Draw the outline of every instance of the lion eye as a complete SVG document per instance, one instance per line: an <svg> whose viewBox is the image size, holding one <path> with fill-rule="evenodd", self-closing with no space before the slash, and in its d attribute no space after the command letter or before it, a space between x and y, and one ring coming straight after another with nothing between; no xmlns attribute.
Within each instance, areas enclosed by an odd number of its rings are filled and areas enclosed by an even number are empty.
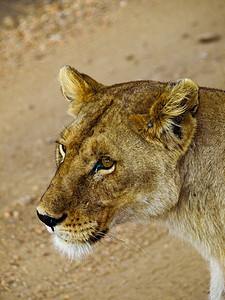
<svg viewBox="0 0 225 300"><path fill-rule="evenodd" d="M114 160L113 162L110 158L106 157L107 158L103 158L102 157L101 162L104 168L108 168L107 169L112 167L114 164Z"/></svg>
<svg viewBox="0 0 225 300"><path fill-rule="evenodd" d="M112 168L115 164L115 160L114 162L111 158L107 157L102 157L104 158L99 159L95 166L92 170L92 175L96 173L100 170L108 170Z"/></svg>
<svg viewBox="0 0 225 300"><path fill-rule="evenodd" d="M62 161L65 157L66 151L66 149L65 145L60 144L59 146L59 150L61 157L62 155Z"/></svg>

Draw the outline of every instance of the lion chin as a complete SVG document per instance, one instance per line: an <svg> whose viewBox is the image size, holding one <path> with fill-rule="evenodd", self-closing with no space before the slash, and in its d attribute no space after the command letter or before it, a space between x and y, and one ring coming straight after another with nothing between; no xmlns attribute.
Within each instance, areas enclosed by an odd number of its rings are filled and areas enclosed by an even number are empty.
<svg viewBox="0 0 225 300"><path fill-rule="evenodd" d="M75 260L80 260L84 257L92 252L92 247L89 242L70 242L66 241L54 234L52 238L53 243L56 249L57 249L65 256L67 256L70 261Z"/></svg>

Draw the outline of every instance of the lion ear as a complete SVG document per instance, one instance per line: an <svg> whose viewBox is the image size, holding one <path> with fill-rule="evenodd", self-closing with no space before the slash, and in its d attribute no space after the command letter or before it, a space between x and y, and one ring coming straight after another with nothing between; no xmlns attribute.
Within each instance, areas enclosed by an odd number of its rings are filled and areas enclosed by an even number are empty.
<svg viewBox="0 0 225 300"><path fill-rule="evenodd" d="M75 69L69 66L64 66L64 67L60 69L59 78L61 85L62 92L64 96L67 100L71 102L71 106L68 112L72 115L76 115L81 107L83 102L86 102L91 101L91 96L93 95L104 86L85 74L81 74Z"/></svg>
<svg viewBox="0 0 225 300"><path fill-rule="evenodd" d="M198 87L194 82L189 79L181 79L175 83L169 84L151 107L148 115L138 115L132 117L136 124L136 130L144 134L146 138L163 143L166 148L172 150L178 150L182 152L185 152L189 145L195 132L196 124L195 114L198 106Z"/></svg>

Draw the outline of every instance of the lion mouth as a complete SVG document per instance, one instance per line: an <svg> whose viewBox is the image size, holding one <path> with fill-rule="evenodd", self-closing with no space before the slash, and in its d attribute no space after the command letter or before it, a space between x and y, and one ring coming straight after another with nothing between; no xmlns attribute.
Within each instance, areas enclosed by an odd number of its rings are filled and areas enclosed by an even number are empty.
<svg viewBox="0 0 225 300"><path fill-rule="evenodd" d="M100 232L99 232L95 235L91 234L93 235L87 240L88 243L93 244L100 240L107 234L109 230L107 229L105 230L104 230Z"/></svg>
<svg viewBox="0 0 225 300"><path fill-rule="evenodd" d="M98 231L96 230L93 232L88 236L78 237L74 234L69 233L71 234L61 232L51 231L49 227L48 231L52 233L58 237L60 239L69 244L80 243L87 243L90 245L94 244L103 239L106 234L108 233L109 229L106 229L102 231Z"/></svg>
<svg viewBox="0 0 225 300"><path fill-rule="evenodd" d="M73 239L74 237L65 236L61 234L53 234L53 242L56 248L62 252L62 254L64 254L71 260L76 259L80 259L82 258L91 252L92 252L92 245L103 238L106 234L108 231L108 229L105 230L100 232L98 232L90 237L82 240L79 240Z"/></svg>

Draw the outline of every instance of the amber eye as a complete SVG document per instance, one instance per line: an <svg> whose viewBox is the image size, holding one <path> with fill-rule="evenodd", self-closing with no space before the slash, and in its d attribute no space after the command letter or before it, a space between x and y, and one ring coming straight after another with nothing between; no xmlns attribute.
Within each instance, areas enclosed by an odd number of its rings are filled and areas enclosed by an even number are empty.
<svg viewBox="0 0 225 300"><path fill-rule="evenodd" d="M56 140L57 147L56 145L55 157L56 161L56 165L58 168L63 161L64 161L66 153L66 146L62 144L57 141Z"/></svg>
<svg viewBox="0 0 225 300"><path fill-rule="evenodd" d="M106 168L111 168L113 166L114 162L114 160L113 162L110 158L106 157L107 158L102 158L101 161L102 165Z"/></svg>
<svg viewBox="0 0 225 300"><path fill-rule="evenodd" d="M91 173L92 175L96 173L100 170L110 170L115 165L115 161L114 161L109 157L103 157L99 159L95 166L92 170Z"/></svg>
<svg viewBox="0 0 225 300"><path fill-rule="evenodd" d="M59 151L63 159L64 159L66 151L66 149L65 145L61 144L59 146Z"/></svg>

